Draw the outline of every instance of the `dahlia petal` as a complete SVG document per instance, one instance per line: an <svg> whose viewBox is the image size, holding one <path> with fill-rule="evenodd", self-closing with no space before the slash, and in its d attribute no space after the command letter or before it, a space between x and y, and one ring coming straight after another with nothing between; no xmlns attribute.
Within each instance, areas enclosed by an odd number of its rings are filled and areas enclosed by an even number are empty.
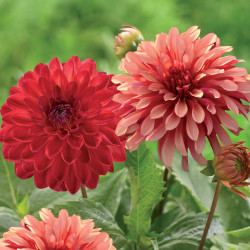
<svg viewBox="0 0 250 250"><path fill-rule="evenodd" d="M44 77L40 77L39 80L38 84L40 88L42 93L46 96L50 96L51 94L52 87L51 84L50 80L49 80Z"/></svg>
<svg viewBox="0 0 250 250"><path fill-rule="evenodd" d="M96 188L97 185L99 180L99 175L95 174L96 173L91 172L91 176L85 184L85 185L87 188L92 189Z"/></svg>
<svg viewBox="0 0 250 250"><path fill-rule="evenodd" d="M59 154L62 149L62 142L57 136L53 136L51 137L50 137L48 142L45 148L45 154L48 159L52 159Z"/></svg>
<svg viewBox="0 0 250 250"><path fill-rule="evenodd" d="M172 130L176 128L179 124L181 120L182 119L178 116L174 113L174 112L170 114L167 118L165 122L165 129L168 130Z"/></svg>
<svg viewBox="0 0 250 250"><path fill-rule="evenodd" d="M166 104L161 104L156 106L151 110L150 115L150 119L155 119L160 118L164 115L167 110L167 108Z"/></svg>
<svg viewBox="0 0 250 250"><path fill-rule="evenodd" d="M247 75L247 70L244 68L234 67L230 69L227 69L223 75L223 77L236 77L243 76Z"/></svg>
<svg viewBox="0 0 250 250"><path fill-rule="evenodd" d="M74 76L76 71L76 66L73 60L69 60L68 62L63 65L63 71L68 81L69 82L70 82L74 80Z"/></svg>
<svg viewBox="0 0 250 250"><path fill-rule="evenodd" d="M176 149L180 152L181 155L182 153L182 156L186 156L187 155L187 151L184 140L182 132L182 125L178 126L178 127L175 132L175 145Z"/></svg>
<svg viewBox="0 0 250 250"><path fill-rule="evenodd" d="M191 96L198 97L196 98L201 98L203 96L203 92L202 89L192 89L194 90L190 91Z"/></svg>
<svg viewBox="0 0 250 250"><path fill-rule="evenodd" d="M34 163L34 167L36 171L41 172L43 172L49 168L53 163L53 161L49 159L46 156L45 158L44 152L39 152L36 156Z"/></svg>
<svg viewBox="0 0 250 250"><path fill-rule="evenodd" d="M194 141L197 141L199 135L199 131L198 127L196 123L193 119L191 115L189 114L186 119L186 125L187 133L190 139Z"/></svg>
<svg viewBox="0 0 250 250"><path fill-rule="evenodd" d="M67 176L66 175L65 181L65 185L67 189L71 194L75 194L79 189L81 185L82 184L78 181L76 181L77 179L77 177L76 177L74 169L70 169ZM72 166L71 166L72 168L74 167Z"/></svg>
<svg viewBox="0 0 250 250"><path fill-rule="evenodd" d="M102 144L100 144L96 151L90 151L91 162L93 159L94 161L94 156L95 154L99 156L97 157L95 158L99 160L98 161L106 165L108 165L108 166L113 164L112 156L110 151L108 147L106 145ZM93 171L95 171L94 168Z"/></svg>
<svg viewBox="0 0 250 250"><path fill-rule="evenodd" d="M201 129L200 127L199 132L199 136L197 141L195 141L194 145L195 151L199 154L201 154L202 153L206 143L205 134L202 127Z"/></svg>
<svg viewBox="0 0 250 250"><path fill-rule="evenodd" d="M64 89L65 87L68 83L68 81L62 70L58 69L56 69L52 75L51 79L54 84Z"/></svg>
<svg viewBox="0 0 250 250"><path fill-rule="evenodd" d="M19 94L14 94L16 95L12 95L7 98L7 104L8 104L10 108L14 110L19 108L21 109L25 108L23 109L27 108L27 106L23 99Z"/></svg>
<svg viewBox="0 0 250 250"><path fill-rule="evenodd" d="M84 141L87 146L88 147L93 148L97 148L101 142L102 141L102 137L100 135L88 136L84 135L83 137Z"/></svg>
<svg viewBox="0 0 250 250"><path fill-rule="evenodd" d="M135 123L142 117L143 113L143 111L138 111L140 112L134 112L130 114L125 118L124 118L119 122L119 126L125 127L124 128L129 126Z"/></svg>
<svg viewBox="0 0 250 250"><path fill-rule="evenodd" d="M237 122L228 114L226 112L219 108L217 108L217 112L216 113L218 116L221 122L226 128L237 131L239 127Z"/></svg>
<svg viewBox="0 0 250 250"><path fill-rule="evenodd" d="M66 142L65 142L62 148L61 154L62 158L65 162L65 163L70 165L71 164L75 161L75 159L76 151Z"/></svg>
<svg viewBox="0 0 250 250"><path fill-rule="evenodd" d="M121 144L120 139L119 139L111 128L106 127L102 126L104 127L100 127L100 132L101 130L102 136L104 139L105 137L107 141L107 145L111 144L112 145L120 146Z"/></svg>
<svg viewBox="0 0 250 250"><path fill-rule="evenodd" d="M187 172L189 171L188 162L188 156L182 156L182 169Z"/></svg>
<svg viewBox="0 0 250 250"><path fill-rule="evenodd" d="M98 90L106 89L109 83L110 83L110 79L111 79L110 75L98 75L94 77L90 82L90 86L92 86L96 88Z"/></svg>
<svg viewBox="0 0 250 250"><path fill-rule="evenodd" d="M126 159L126 153L123 147L124 146L108 145L108 147L110 151L112 154L113 161L118 162L124 162Z"/></svg>
<svg viewBox="0 0 250 250"><path fill-rule="evenodd" d="M147 85L143 83L140 83L136 82L128 88L129 92L134 93L132 94L137 94L141 95L150 93L150 90L149 90Z"/></svg>
<svg viewBox="0 0 250 250"><path fill-rule="evenodd" d="M58 57L57 59L56 57L52 59L49 65L49 69L53 72L58 69L61 70L63 70L62 66L58 59Z"/></svg>
<svg viewBox="0 0 250 250"><path fill-rule="evenodd" d="M24 98L24 101L26 105L26 109L27 108L34 112L40 113L42 111L40 106L39 103L37 103L34 99L28 98Z"/></svg>
<svg viewBox="0 0 250 250"><path fill-rule="evenodd" d="M231 111L232 111L237 115L239 114L239 110L238 106L233 98L231 98L225 95L222 95L223 99L225 100L226 104Z"/></svg>
<svg viewBox="0 0 250 250"><path fill-rule="evenodd" d="M77 162L80 162L81 164L85 163L89 163L90 161L90 157L88 149L86 147L82 147L81 149L77 151L76 156Z"/></svg>
<svg viewBox="0 0 250 250"><path fill-rule="evenodd" d="M223 146L227 146L231 144L232 144L231 138L230 137L226 131L220 126L220 124L214 121L214 129L218 136Z"/></svg>
<svg viewBox="0 0 250 250"><path fill-rule="evenodd" d="M114 95L113 100L114 101L120 103L124 103L128 101L135 96L133 95L135 94L127 94L125 95L121 93L118 93Z"/></svg>
<svg viewBox="0 0 250 250"><path fill-rule="evenodd" d="M163 84L159 82L154 82L150 84L148 88L148 90L154 91L158 91L166 89L165 88ZM150 91L146 91L146 90L141 94L145 94L149 92ZM140 94L139 91L137 94ZM135 95L136 93L136 92L134 93Z"/></svg>
<svg viewBox="0 0 250 250"><path fill-rule="evenodd" d="M161 154L161 158L163 163L167 168L171 168L173 160L174 154L174 152L175 146L173 142L174 140L174 133L172 132L170 132L163 138L158 142L162 141L163 142L162 145L159 143L158 144L158 151L160 156Z"/></svg>
<svg viewBox="0 0 250 250"><path fill-rule="evenodd" d="M151 72L144 71L140 72L141 77L142 76L147 80L151 82L158 82L157 75L156 73L152 72Z"/></svg>
<svg viewBox="0 0 250 250"><path fill-rule="evenodd" d="M166 133L165 126L165 125L162 121L162 124L155 129L146 137L146 141L153 141L161 139Z"/></svg>
<svg viewBox="0 0 250 250"><path fill-rule="evenodd" d="M238 91L244 93L250 93L250 83L249 82L245 83L244 82L242 83L238 83Z"/></svg>
<svg viewBox="0 0 250 250"><path fill-rule="evenodd" d="M41 150L44 146L47 143L48 139L47 135L43 135L45 136L35 137L34 137L31 143L31 148L32 152L37 152Z"/></svg>
<svg viewBox="0 0 250 250"><path fill-rule="evenodd" d="M65 98L65 99L69 99L70 95L71 97L73 92L74 93L73 95L78 92L78 87L76 82L74 81L70 82L65 86L64 94Z"/></svg>
<svg viewBox="0 0 250 250"><path fill-rule="evenodd" d="M41 188L45 188L48 187L46 178L47 174L47 172L45 171L41 171L43 172L34 172L34 182L36 186L37 187L43 189Z"/></svg>
<svg viewBox="0 0 250 250"><path fill-rule="evenodd" d="M99 102L103 106L110 102L112 99L114 95L113 91L109 90L101 90L103 91L98 91L95 95L95 100Z"/></svg>
<svg viewBox="0 0 250 250"><path fill-rule="evenodd" d="M207 165L207 161L206 160L202 155L203 154L200 154L195 151L194 144L196 142L194 142L189 139L186 141L188 141L188 145L190 150L190 152L192 156L196 162L203 166Z"/></svg>
<svg viewBox="0 0 250 250"><path fill-rule="evenodd" d="M205 117L205 113L201 105L199 105L197 101L193 101L195 102L190 102L192 107L192 114L193 120L197 123L202 123L204 121Z"/></svg>
<svg viewBox="0 0 250 250"><path fill-rule="evenodd" d="M176 95L170 92L169 92L165 94L163 98L164 98L165 102L166 101L172 100L171 101L176 99L177 98Z"/></svg>
<svg viewBox="0 0 250 250"><path fill-rule="evenodd" d="M23 113L16 113L16 112L11 112L7 114L10 116L11 115L11 119L17 125L29 126L31 124L31 120L28 114L23 112ZM3 122L5 120L7 121L7 119L6 119L7 117L5 117L3 116ZM12 113L12 114L9 114Z"/></svg>
<svg viewBox="0 0 250 250"><path fill-rule="evenodd" d="M97 69L95 61L91 59L87 59L83 61L82 61L78 70L79 72L82 71L86 70L87 71L90 73L91 77L93 77L97 75Z"/></svg>
<svg viewBox="0 0 250 250"><path fill-rule="evenodd" d="M60 181L64 180L65 176L67 176L69 171L69 169L73 166L65 165L64 161L61 156L59 156L55 158L54 163L51 167L53 174L53 176L57 179L55 180Z"/></svg>
<svg viewBox="0 0 250 250"><path fill-rule="evenodd" d="M186 102L183 100L179 99L176 105L175 106L175 114L180 117L184 117L187 113L188 109Z"/></svg>
<svg viewBox="0 0 250 250"><path fill-rule="evenodd" d="M74 170L79 181L85 185L86 185L87 180L91 177L91 174L90 167L89 163L83 163L78 160L73 164L74 166Z"/></svg>
<svg viewBox="0 0 250 250"><path fill-rule="evenodd" d="M78 83L79 89L84 89L89 85L90 79L90 73L88 71L84 70L85 71L80 71L76 76L75 81Z"/></svg>
<svg viewBox="0 0 250 250"><path fill-rule="evenodd" d="M221 81L217 81L219 86L220 86L224 89L228 91L236 91L238 89L238 85L234 82L230 80L219 80Z"/></svg>
<svg viewBox="0 0 250 250"><path fill-rule="evenodd" d="M67 139L68 144L74 149L80 149L82 146L84 141L82 136L77 136L73 134L71 134Z"/></svg>
<svg viewBox="0 0 250 250"><path fill-rule="evenodd" d="M147 107L151 102L151 97L145 97L141 99L138 103L136 107L137 109L141 109ZM122 93L121 95L123 95Z"/></svg>
<svg viewBox="0 0 250 250"><path fill-rule="evenodd" d="M145 136L149 134L154 128L155 122L156 121L150 118L152 117L148 116L147 116L142 123L141 128L141 134Z"/></svg>
<svg viewBox="0 0 250 250"><path fill-rule="evenodd" d="M37 86L38 86L36 82L36 81L28 79L26 79L24 83L23 81L22 88L23 92L28 96L30 97L37 98L42 95Z"/></svg>

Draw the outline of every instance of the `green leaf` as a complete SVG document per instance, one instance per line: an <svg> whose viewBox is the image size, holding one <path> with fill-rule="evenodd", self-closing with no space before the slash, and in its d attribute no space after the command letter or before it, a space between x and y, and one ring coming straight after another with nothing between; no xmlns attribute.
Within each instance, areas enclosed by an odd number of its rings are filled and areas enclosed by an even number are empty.
<svg viewBox="0 0 250 250"><path fill-rule="evenodd" d="M114 173L109 173L109 174L105 176L101 176L100 181L96 189L89 190L87 191L88 197L88 199L93 200L100 203L106 208L107 208L114 217L116 213L121 199L121 192L123 191L125 183L126 178L128 174L128 172L126 168L124 166L124 168Z"/></svg>
<svg viewBox="0 0 250 250"><path fill-rule="evenodd" d="M4 232L8 231L9 227L16 227L20 226L20 222L21 220L15 212L15 211L12 210L8 208L4 207L0 207L0 234L4 233Z"/></svg>
<svg viewBox="0 0 250 250"><path fill-rule="evenodd" d="M212 163L211 159L210 161L209 159L208 164L204 169L200 171L201 173L207 176L212 176L216 173L214 173L214 169Z"/></svg>
<svg viewBox="0 0 250 250"><path fill-rule="evenodd" d="M249 227L238 229L240 230L237 230L226 232L227 235L229 235L230 242L235 243L242 242L246 243L250 243L250 225Z"/></svg>
<svg viewBox="0 0 250 250"><path fill-rule="evenodd" d="M128 226L130 233L131 234L138 239L139 236L143 236L148 234L150 230L151 222L151 215L154 207L162 198L162 194L164 190L163 185L163 177L160 170L155 166L154 162L150 153L144 143L141 143L138 149L132 153L128 153L127 157L127 161L125 163L129 170L131 182L131 186L132 208L130 215L125 217L125 222Z"/></svg>
<svg viewBox="0 0 250 250"><path fill-rule="evenodd" d="M20 203L18 204L17 209L18 215L21 217L23 217L28 214L29 207L28 206L28 197L30 196L26 195Z"/></svg>
<svg viewBox="0 0 250 250"><path fill-rule="evenodd" d="M187 187L192 195L196 200L202 211L209 211L211 206L214 194L216 184L211 182L212 177L208 177L200 173L200 168L190 155L189 158L189 172L182 171L180 164L181 160L179 154L175 154L173 166L173 172L179 182L183 185ZM222 186L216 208L215 213L220 216L227 231L235 230L240 228L249 226L250 222L250 216L248 216L250 211L248 203L242 198L238 195L227 189L226 187ZM247 216L241 216L245 214Z"/></svg>
<svg viewBox="0 0 250 250"><path fill-rule="evenodd" d="M74 201L68 202L63 205L55 205L54 209L52 209L53 215L54 213L57 217L61 209L66 209L71 217L74 214L79 215L82 220L93 219L95 224L95 228L102 228L102 232L107 232L114 241L114 245L117 249L122 250L129 250L130 248L128 242L125 235L119 227L115 221L113 216L102 204L86 199L82 199L78 202Z"/></svg>
<svg viewBox="0 0 250 250"><path fill-rule="evenodd" d="M194 250L198 249L205 225L207 219L207 215L203 213L196 214L192 213L189 213L177 219L167 227L164 231L162 235L158 240L159 249L178 250ZM217 222L213 220L211 224L209 233L210 235L216 232L221 232L222 230L221 226ZM207 241L203 249L209 249L209 241Z"/></svg>
<svg viewBox="0 0 250 250"><path fill-rule="evenodd" d="M43 208L51 208L56 204L63 204L69 201L76 201L80 199L81 195L80 191L77 194L73 195L67 192L60 192L54 191L49 188L44 188L46 189L37 189L30 195L29 200L29 214L33 214L31 215L37 216L39 211Z"/></svg>

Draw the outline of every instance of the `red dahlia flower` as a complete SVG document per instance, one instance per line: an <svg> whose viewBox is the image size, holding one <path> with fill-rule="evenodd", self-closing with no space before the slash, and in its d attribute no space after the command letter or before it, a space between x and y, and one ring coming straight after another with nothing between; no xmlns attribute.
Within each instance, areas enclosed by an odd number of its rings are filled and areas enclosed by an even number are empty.
<svg viewBox="0 0 250 250"><path fill-rule="evenodd" d="M69 217L67 210L61 210L58 218L55 218L49 209L42 209L40 213L41 221L39 221L30 215L25 216L21 223L21 227L13 227L9 229L9 231L3 234L3 239L0 239L0 245L1 249L11 250L12 249L35 249L44 250L57 249L74 250L78 249L93 250L115 250L116 248L112 245L113 241L106 232L99 232L101 228L94 229L94 223L91 219L82 221L80 217L75 215Z"/></svg>
<svg viewBox="0 0 250 250"><path fill-rule="evenodd" d="M123 103L129 103L134 105L134 111L125 117L119 122L116 132L119 135L127 134L132 136L127 140L126 145L128 149L135 150L141 141L158 141L158 152L161 160L169 169L172 164L175 147L182 154L182 166L184 170L188 170L188 148L194 158L200 165L207 165L202 153L207 137L215 153L221 150L217 135L224 146L230 145L232 141L222 125L233 133L238 134L240 129L236 121L225 111L230 110L237 114L242 114L247 118L248 107L242 104L241 99L250 102L250 85L246 69L232 65L241 61L232 56L221 57L227 52L231 51L233 47L225 46L220 46L220 42L216 35L211 33L202 38L198 38L200 32L195 25L180 35L177 28L171 28L169 34L158 34L155 41L142 41L135 52L128 52L121 62L120 69L131 75L117 75L112 78L113 82L119 84L118 90L122 92L115 95L114 100Z"/></svg>
<svg viewBox="0 0 250 250"><path fill-rule="evenodd" d="M89 188L96 188L100 174L104 175L109 171L113 172L113 161L122 162L126 159L124 147L119 138L114 132L119 118L114 112L121 105L111 100L117 91L111 80L111 76L103 72L97 72L95 62L90 59L82 61L77 57L72 57L68 62L61 64L56 57L50 62L49 66L42 64L37 65L33 72L27 72L18 82L18 86L11 88L7 102L3 104L1 111L3 122L0 132L0 142L3 142L3 154L6 160L15 162L15 170L18 177L25 179L34 176L35 185L39 188L49 187L57 191L68 191L73 194L77 192L82 183Z"/></svg>

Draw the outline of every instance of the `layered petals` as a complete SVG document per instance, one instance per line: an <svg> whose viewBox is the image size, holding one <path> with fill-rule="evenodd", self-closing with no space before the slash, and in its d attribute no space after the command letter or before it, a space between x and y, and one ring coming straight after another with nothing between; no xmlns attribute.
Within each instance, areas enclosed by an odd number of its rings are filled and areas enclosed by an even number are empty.
<svg viewBox="0 0 250 250"><path fill-rule="evenodd" d="M202 38L198 38L200 32L197 25L180 34L177 28L171 28L168 34L158 34L155 41L142 41L135 52L128 52L122 60L119 68L130 75L118 75L113 77L113 81L121 92L114 96L114 100L124 105L129 104L134 106L133 112L125 115L118 124L116 131L117 135L131 135L126 144L128 149L135 150L140 142L145 140L150 141L158 140L158 150L160 158L166 167L171 168L174 149L178 150L183 157L182 166L184 170L188 170L187 154L188 150L199 164L206 165L206 161L202 155L206 139L210 142L215 154L220 148L220 143L224 146L231 145L231 140L224 127L236 135L240 130L238 124L226 111L233 111L236 115L241 114L247 117L249 108L243 101L249 102L250 85L249 76L244 68L236 67L235 64L243 61L231 56L221 57L227 52L231 51L233 47L225 46L220 46L219 40L215 34L209 34Z"/></svg>
<svg viewBox="0 0 250 250"><path fill-rule="evenodd" d="M31 215L26 215L21 222L21 227L11 227L8 232L4 233L2 239L0 239L0 245L1 249L38 249L42 250L51 249L65 249L69 250L80 249L92 249L113 250L117 249L113 245L113 241L106 232L100 232L101 228L94 228L95 224L91 219L83 220L77 215L69 216L67 210L61 210L57 219L50 210L43 208L40 212L41 221L39 221Z"/></svg>
<svg viewBox="0 0 250 250"><path fill-rule="evenodd" d="M62 63L56 58L52 59L49 65L40 64L31 72L26 73L18 82L18 86L11 88L7 102L3 104L1 111L3 119L2 127L0 131L0 142L3 142L3 154L6 160L16 163L15 171L19 178L25 179L34 176L35 185L39 188L49 187L57 191L68 191L75 194L78 190L81 184L93 189L98 185L99 175L104 175L109 171L113 171L113 161L123 162L126 158L124 146L124 137L120 138L115 133L116 126L120 119L119 111L127 112L132 108L128 105L122 105L112 100L114 95L119 92L111 80L112 75L97 71L95 62L90 59L82 61L77 57L72 57L68 62Z"/></svg>

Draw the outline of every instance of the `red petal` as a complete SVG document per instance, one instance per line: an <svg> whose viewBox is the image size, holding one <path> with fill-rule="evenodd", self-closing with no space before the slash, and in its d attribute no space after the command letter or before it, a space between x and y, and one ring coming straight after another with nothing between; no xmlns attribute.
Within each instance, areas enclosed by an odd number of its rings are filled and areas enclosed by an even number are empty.
<svg viewBox="0 0 250 250"><path fill-rule="evenodd" d="M77 177L80 182L85 185L85 184L90 177L91 175L90 167L89 163L83 163L79 160L77 160L74 164L74 169Z"/></svg>
<svg viewBox="0 0 250 250"><path fill-rule="evenodd" d="M112 154L113 161L118 162L124 162L126 159L126 153L124 147L122 146L109 145L108 147L110 150Z"/></svg>
<svg viewBox="0 0 250 250"><path fill-rule="evenodd" d="M91 176L88 180L86 184L85 182L85 185L87 188L92 189L96 188L99 180L99 175L95 174L96 173L91 172Z"/></svg>
<svg viewBox="0 0 250 250"><path fill-rule="evenodd" d="M69 166L72 167L68 173L68 174L65 180L65 185L67 189L71 194L75 194L79 189L81 185L81 184L78 180L75 174L75 170L74 172L73 166Z"/></svg>
<svg viewBox="0 0 250 250"><path fill-rule="evenodd" d="M36 186L36 187L40 188L44 188L48 187L47 180L46 181L47 171L42 171L44 172L35 172L34 175L34 182Z"/></svg>
<svg viewBox="0 0 250 250"><path fill-rule="evenodd" d="M53 72L58 69L62 70L63 69L61 64L58 59L58 57L57 59L56 57L52 59L49 65L49 69Z"/></svg>
<svg viewBox="0 0 250 250"><path fill-rule="evenodd" d="M44 151L43 151L36 155L36 157L34 159L34 166L37 171L41 172L47 169L53 164L53 160L48 159L45 155Z"/></svg>
<svg viewBox="0 0 250 250"><path fill-rule="evenodd" d="M82 146L84 141L82 136L76 136L73 134L71 134L67 139L68 144L73 148L76 149L80 149Z"/></svg>
<svg viewBox="0 0 250 250"><path fill-rule="evenodd" d="M61 70L57 69L53 74L51 79L53 83L63 88L63 90L68 83L68 81L64 74Z"/></svg>
<svg viewBox="0 0 250 250"><path fill-rule="evenodd" d="M48 140L48 136L46 135L38 137L34 137L31 143L31 149L33 152L37 152L41 150L47 142Z"/></svg>
<svg viewBox="0 0 250 250"><path fill-rule="evenodd" d="M75 64L73 60L69 60L68 62L63 65L63 71L65 75L66 76L68 81L70 82L74 80L74 76L76 69Z"/></svg>
<svg viewBox="0 0 250 250"><path fill-rule="evenodd" d="M57 156L59 157L56 157L54 161L53 166L51 166L51 168L53 172L53 176L59 181L61 181L65 179L68 174L69 170L69 168L72 168L72 166L67 165L61 157L62 156Z"/></svg>
<svg viewBox="0 0 250 250"><path fill-rule="evenodd" d="M51 136L49 139L49 140L45 148L45 154L47 158L51 159L55 157L55 156L59 154L62 148L62 145L63 141L61 140L56 136Z"/></svg>
<svg viewBox="0 0 250 250"><path fill-rule="evenodd" d="M64 144L62 148L61 155L63 159L65 162L66 163L70 165L71 164L75 161L75 159L76 151L66 142L64 142Z"/></svg>
<svg viewBox="0 0 250 250"><path fill-rule="evenodd" d="M97 90L101 90L106 89L109 83L110 83L111 77L110 75L99 75L95 76L92 80L91 79L90 86L96 87Z"/></svg>
<svg viewBox="0 0 250 250"><path fill-rule="evenodd" d="M88 135L84 135L84 141L87 146L87 147L94 148L98 147L100 144L102 140L102 139L101 135L93 135L95 136Z"/></svg>

